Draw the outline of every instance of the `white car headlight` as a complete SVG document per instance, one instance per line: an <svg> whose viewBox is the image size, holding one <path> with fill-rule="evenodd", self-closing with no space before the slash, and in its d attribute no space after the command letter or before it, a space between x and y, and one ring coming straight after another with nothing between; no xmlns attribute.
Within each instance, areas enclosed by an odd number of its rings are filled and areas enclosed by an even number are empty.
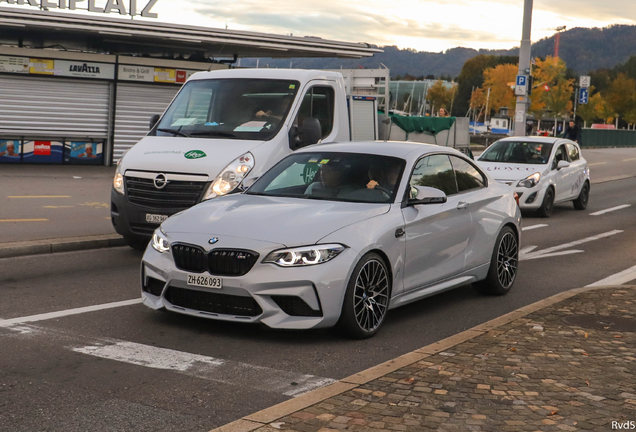
<svg viewBox="0 0 636 432"><path fill-rule="evenodd" d="M520 187L532 188L538 184L541 177L540 173L536 172L527 177L519 182L517 186Z"/></svg>
<svg viewBox="0 0 636 432"><path fill-rule="evenodd" d="M222 170L220 174L213 181L204 195L203 200L206 200L225 195L235 190L241 183L254 166L254 157L249 151L236 159Z"/></svg>
<svg viewBox="0 0 636 432"><path fill-rule="evenodd" d="M151 244L154 249L161 253L169 252L170 248L170 243L163 235L158 229L153 235Z"/></svg>
<svg viewBox="0 0 636 432"><path fill-rule="evenodd" d="M120 158L117 164L116 172L113 181L113 187L115 191L123 195L125 193L124 188L124 181L123 176L121 173L121 165L123 158L124 157Z"/></svg>
<svg viewBox="0 0 636 432"><path fill-rule="evenodd" d="M279 250L270 253L263 262L266 263L273 263L283 267L293 267L313 265L323 263L332 259L345 250L345 246L338 244L326 244L324 245L318 245Z"/></svg>

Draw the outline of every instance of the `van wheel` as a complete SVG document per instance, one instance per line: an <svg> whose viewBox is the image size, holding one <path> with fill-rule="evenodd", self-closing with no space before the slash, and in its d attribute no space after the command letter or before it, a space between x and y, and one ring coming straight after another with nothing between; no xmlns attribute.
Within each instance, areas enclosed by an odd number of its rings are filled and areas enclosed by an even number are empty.
<svg viewBox="0 0 636 432"><path fill-rule="evenodd" d="M538 215L541 217L546 218L550 217L553 211L554 205L554 198L555 200L554 190L552 187L548 187L541 206L538 211Z"/></svg>
<svg viewBox="0 0 636 432"><path fill-rule="evenodd" d="M127 236L124 237L124 238L129 246L134 249L140 251L144 252L149 242L149 239L137 237Z"/></svg>
<svg viewBox="0 0 636 432"><path fill-rule="evenodd" d="M491 258L490 266L487 277L482 281L473 283L473 287L478 291L484 294L497 295L505 295L512 287L516 279L518 268L518 240L513 230L508 225L499 232Z"/></svg>
<svg viewBox="0 0 636 432"><path fill-rule="evenodd" d="M391 288L391 283L387 267L382 257L375 253L369 253L360 260L354 270L347 286L340 319L338 324L345 333L352 338L361 339L369 338L376 334L385 320L389 304Z"/></svg>
<svg viewBox="0 0 636 432"><path fill-rule="evenodd" d="M587 207L589 201L589 197L590 187L589 183L586 181L583 186L579 195L573 202L574 208L577 210L585 210Z"/></svg>

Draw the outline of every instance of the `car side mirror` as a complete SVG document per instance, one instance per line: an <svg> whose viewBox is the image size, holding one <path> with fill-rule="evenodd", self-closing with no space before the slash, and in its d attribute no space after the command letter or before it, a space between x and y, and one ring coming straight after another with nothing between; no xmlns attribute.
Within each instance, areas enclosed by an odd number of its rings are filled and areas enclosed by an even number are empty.
<svg viewBox="0 0 636 432"><path fill-rule="evenodd" d="M557 165L557 170L561 170L560 169L569 167L571 165L570 162L564 160L560 160Z"/></svg>
<svg viewBox="0 0 636 432"><path fill-rule="evenodd" d="M422 186L411 186L411 197L408 201L408 206L427 204L442 204L447 202L447 196L442 190L430 187Z"/></svg>
<svg viewBox="0 0 636 432"><path fill-rule="evenodd" d="M314 118L306 118L300 127L292 127L290 131L290 147L294 150L306 146L318 143L322 137L322 129L319 120Z"/></svg>
<svg viewBox="0 0 636 432"><path fill-rule="evenodd" d="M158 114L154 114L150 119L149 126L149 130L151 130L155 127L159 120L161 116Z"/></svg>

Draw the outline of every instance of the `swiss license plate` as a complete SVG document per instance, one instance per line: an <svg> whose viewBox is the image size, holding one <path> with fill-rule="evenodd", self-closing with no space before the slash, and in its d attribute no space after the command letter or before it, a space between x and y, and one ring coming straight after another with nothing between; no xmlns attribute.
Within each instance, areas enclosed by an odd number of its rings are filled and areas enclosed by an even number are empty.
<svg viewBox="0 0 636 432"><path fill-rule="evenodd" d="M191 286L203 287L208 288L214 288L218 289L222 288L222 278L202 275L187 274L187 284Z"/></svg>
<svg viewBox="0 0 636 432"><path fill-rule="evenodd" d="M169 216L168 215L154 214L146 214L145 217L146 222L149 223L156 224L160 224L166 220Z"/></svg>

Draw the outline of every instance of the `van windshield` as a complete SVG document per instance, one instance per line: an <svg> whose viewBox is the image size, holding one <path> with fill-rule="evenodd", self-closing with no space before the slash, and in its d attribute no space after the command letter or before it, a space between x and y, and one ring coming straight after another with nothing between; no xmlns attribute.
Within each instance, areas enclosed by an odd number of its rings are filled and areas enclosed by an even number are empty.
<svg viewBox="0 0 636 432"><path fill-rule="evenodd" d="M212 79L210 80L194 80L187 83L177 96L150 135L259 140L268 140L274 137L280 129L290 109L300 83L292 80L248 79Z"/></svg>

